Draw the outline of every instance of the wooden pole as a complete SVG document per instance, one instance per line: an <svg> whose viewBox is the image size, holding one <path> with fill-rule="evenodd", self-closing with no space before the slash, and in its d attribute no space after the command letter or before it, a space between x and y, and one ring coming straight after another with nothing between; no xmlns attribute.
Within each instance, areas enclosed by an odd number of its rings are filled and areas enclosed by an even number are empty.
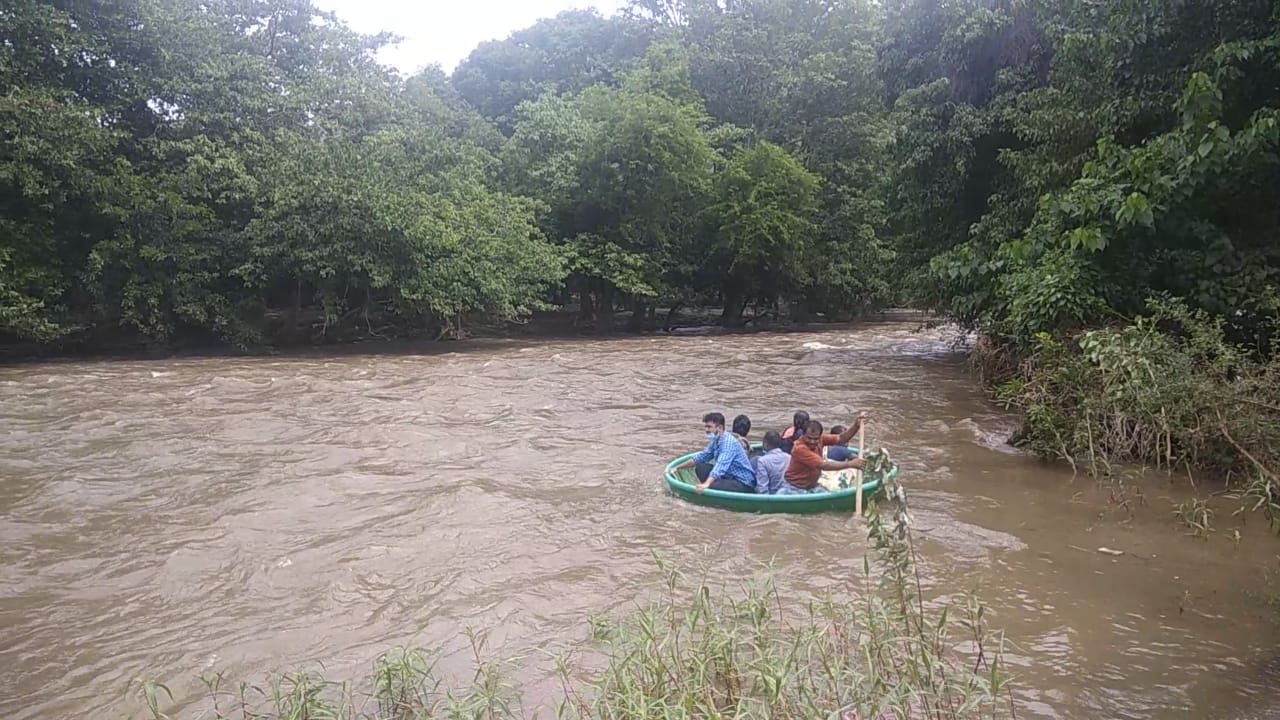
<svg viewBox="0 0 1280 720"><path fill-rule="evenodd" d="M863 472L860 468L855 470L854 479L856 484L855 503L855 514L860 518L863 512ZM865 462L866 451L865 442L865 423L860 421L858 441L858 457Z"/></svg>

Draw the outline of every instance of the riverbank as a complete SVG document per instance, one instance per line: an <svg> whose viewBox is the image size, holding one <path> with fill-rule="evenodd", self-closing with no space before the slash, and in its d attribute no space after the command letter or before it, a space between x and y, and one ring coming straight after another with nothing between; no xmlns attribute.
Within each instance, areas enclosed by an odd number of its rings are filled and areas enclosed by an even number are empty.
<svg viewBox="0 0 1280 720"><path fill-rule="evenodd" d="M1155 467L1213 494L1234 491L1248 508L1262 511L1272 526L1280 530L1280 357L1269 348L1248 348L1232 338L1223 319L1190 310L1178 302L1153 302L1149 313L1124 324L1022 339L981 335L971 350L972 363L997 401L1020 412L1026 421L1013 442L1047 459L1064 462L1074 470L1098 477L1114 477L1134 467ZM1210 533L1213 512L1202 499L1178 511L1179 520L1199 534Z"/></svg>
<svg viewBox="0 0 1280 720"><path fill-rule="evenodd" d="M526 339L547 340L641 336L646 335L719 335L816 332L882 322L938 323L939 318L928 311L905 308L886 308L851 320L827 321L820 315L803 322L783 316L776 320L769 316L750 318L743 324L728 327L719 323L720 307L686 308L670 318L665 326L632 327L630 312L616 312L608 323L582 324L576 309L537 312L515 321L479 323L465 327L462 332L444 337L426 334L412 329L356 323L327 327L319 317L307 322L304 331L275 329L272 342L240 347L206 336L181 336L162 343L139 336L103 332L82 334L51 343L15 342L0 345L0 363L7 364L74 359L160 359L178 357L273 356L319 351L340 353L359 352L412 352L453 346L462 341Z"/></svg>

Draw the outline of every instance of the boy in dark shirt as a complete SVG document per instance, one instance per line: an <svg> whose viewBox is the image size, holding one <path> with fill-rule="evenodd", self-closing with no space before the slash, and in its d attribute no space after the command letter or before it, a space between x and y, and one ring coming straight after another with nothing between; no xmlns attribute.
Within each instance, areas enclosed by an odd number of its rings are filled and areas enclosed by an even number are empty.
<svg viewBox="0 0 1280 720"><path fill-rule="evenodd" d="M842 462L850 460L859 455L861 448L856 452L848 446L848 441L827 447L826 459L838 462ZM831 433L840 436L846 431L846 427L841 425L836 425L831 428Z"/></svg>

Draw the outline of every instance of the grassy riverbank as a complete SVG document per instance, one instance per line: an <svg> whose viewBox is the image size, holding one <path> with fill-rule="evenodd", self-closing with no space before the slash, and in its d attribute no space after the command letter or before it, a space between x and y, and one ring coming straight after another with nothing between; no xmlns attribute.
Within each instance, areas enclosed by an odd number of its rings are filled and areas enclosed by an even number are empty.
<svg viewBox="0 0 1280 720"><path fill-rule="evenodd" d="M558 659L563 688L553 713L558 718L914 718L952 719L1009 717L1015 710L1002 660L1003 636L987 627L982 606L973 598L961 607L926 606L921 597L904 494L894 490L895 500L869 507L866 526L875 554L840 593L805 603L781 597L767 576L733 587L704 580L658 561L667 589L625 619L591 622L592 639L580 652L605 659L587 670L570 653ZM434 674L429 654L419 650L395 650L377 658L368 677L356 684L332 683L311 672L279 676L260 688L215 676L204 679L209 692L199 717L223 720L402 720L436 718L498 719L529 716L518 690L504 681L501 663L485 662L481 642L473 642L477 664L471 687L446 688ZM144 684L140 692L153 720L167 717L172 700L164 686Z"/></svg>

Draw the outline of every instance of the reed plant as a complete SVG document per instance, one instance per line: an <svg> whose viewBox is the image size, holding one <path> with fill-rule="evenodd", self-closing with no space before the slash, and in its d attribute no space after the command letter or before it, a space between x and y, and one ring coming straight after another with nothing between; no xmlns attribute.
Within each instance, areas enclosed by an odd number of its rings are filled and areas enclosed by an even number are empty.
<svg viewBox="0 0 1280 720"><path fill-rule="evenodd" d="M565 720L717 720L721 719L944 720L1014 717L1015 707L1003 661L1004 636L988 628L985 608L974 595L956 605L926 602L913 543L905 492L892 480L883 495L869 503L864 523L850 522L867 533L872 549L841 589L809 600L781 592L768 571L736 584L711 583L657 557L654 561L665 580L663 591L619 620L592 619L590 640L558 657L561 694L543 713ZM306 673L285 676L264 688L242 684L229 691L220 675L205 679L211 698L194 717L230 720L491 720L537 716L526 712L500 666L484 662L483 636L471 635L476 672L469 686L460 690L443 687L427 652L402 648L380 656L360 690ZM149 684L142 690L152 720L169 717L159 709L165 689Z"/></svg>

